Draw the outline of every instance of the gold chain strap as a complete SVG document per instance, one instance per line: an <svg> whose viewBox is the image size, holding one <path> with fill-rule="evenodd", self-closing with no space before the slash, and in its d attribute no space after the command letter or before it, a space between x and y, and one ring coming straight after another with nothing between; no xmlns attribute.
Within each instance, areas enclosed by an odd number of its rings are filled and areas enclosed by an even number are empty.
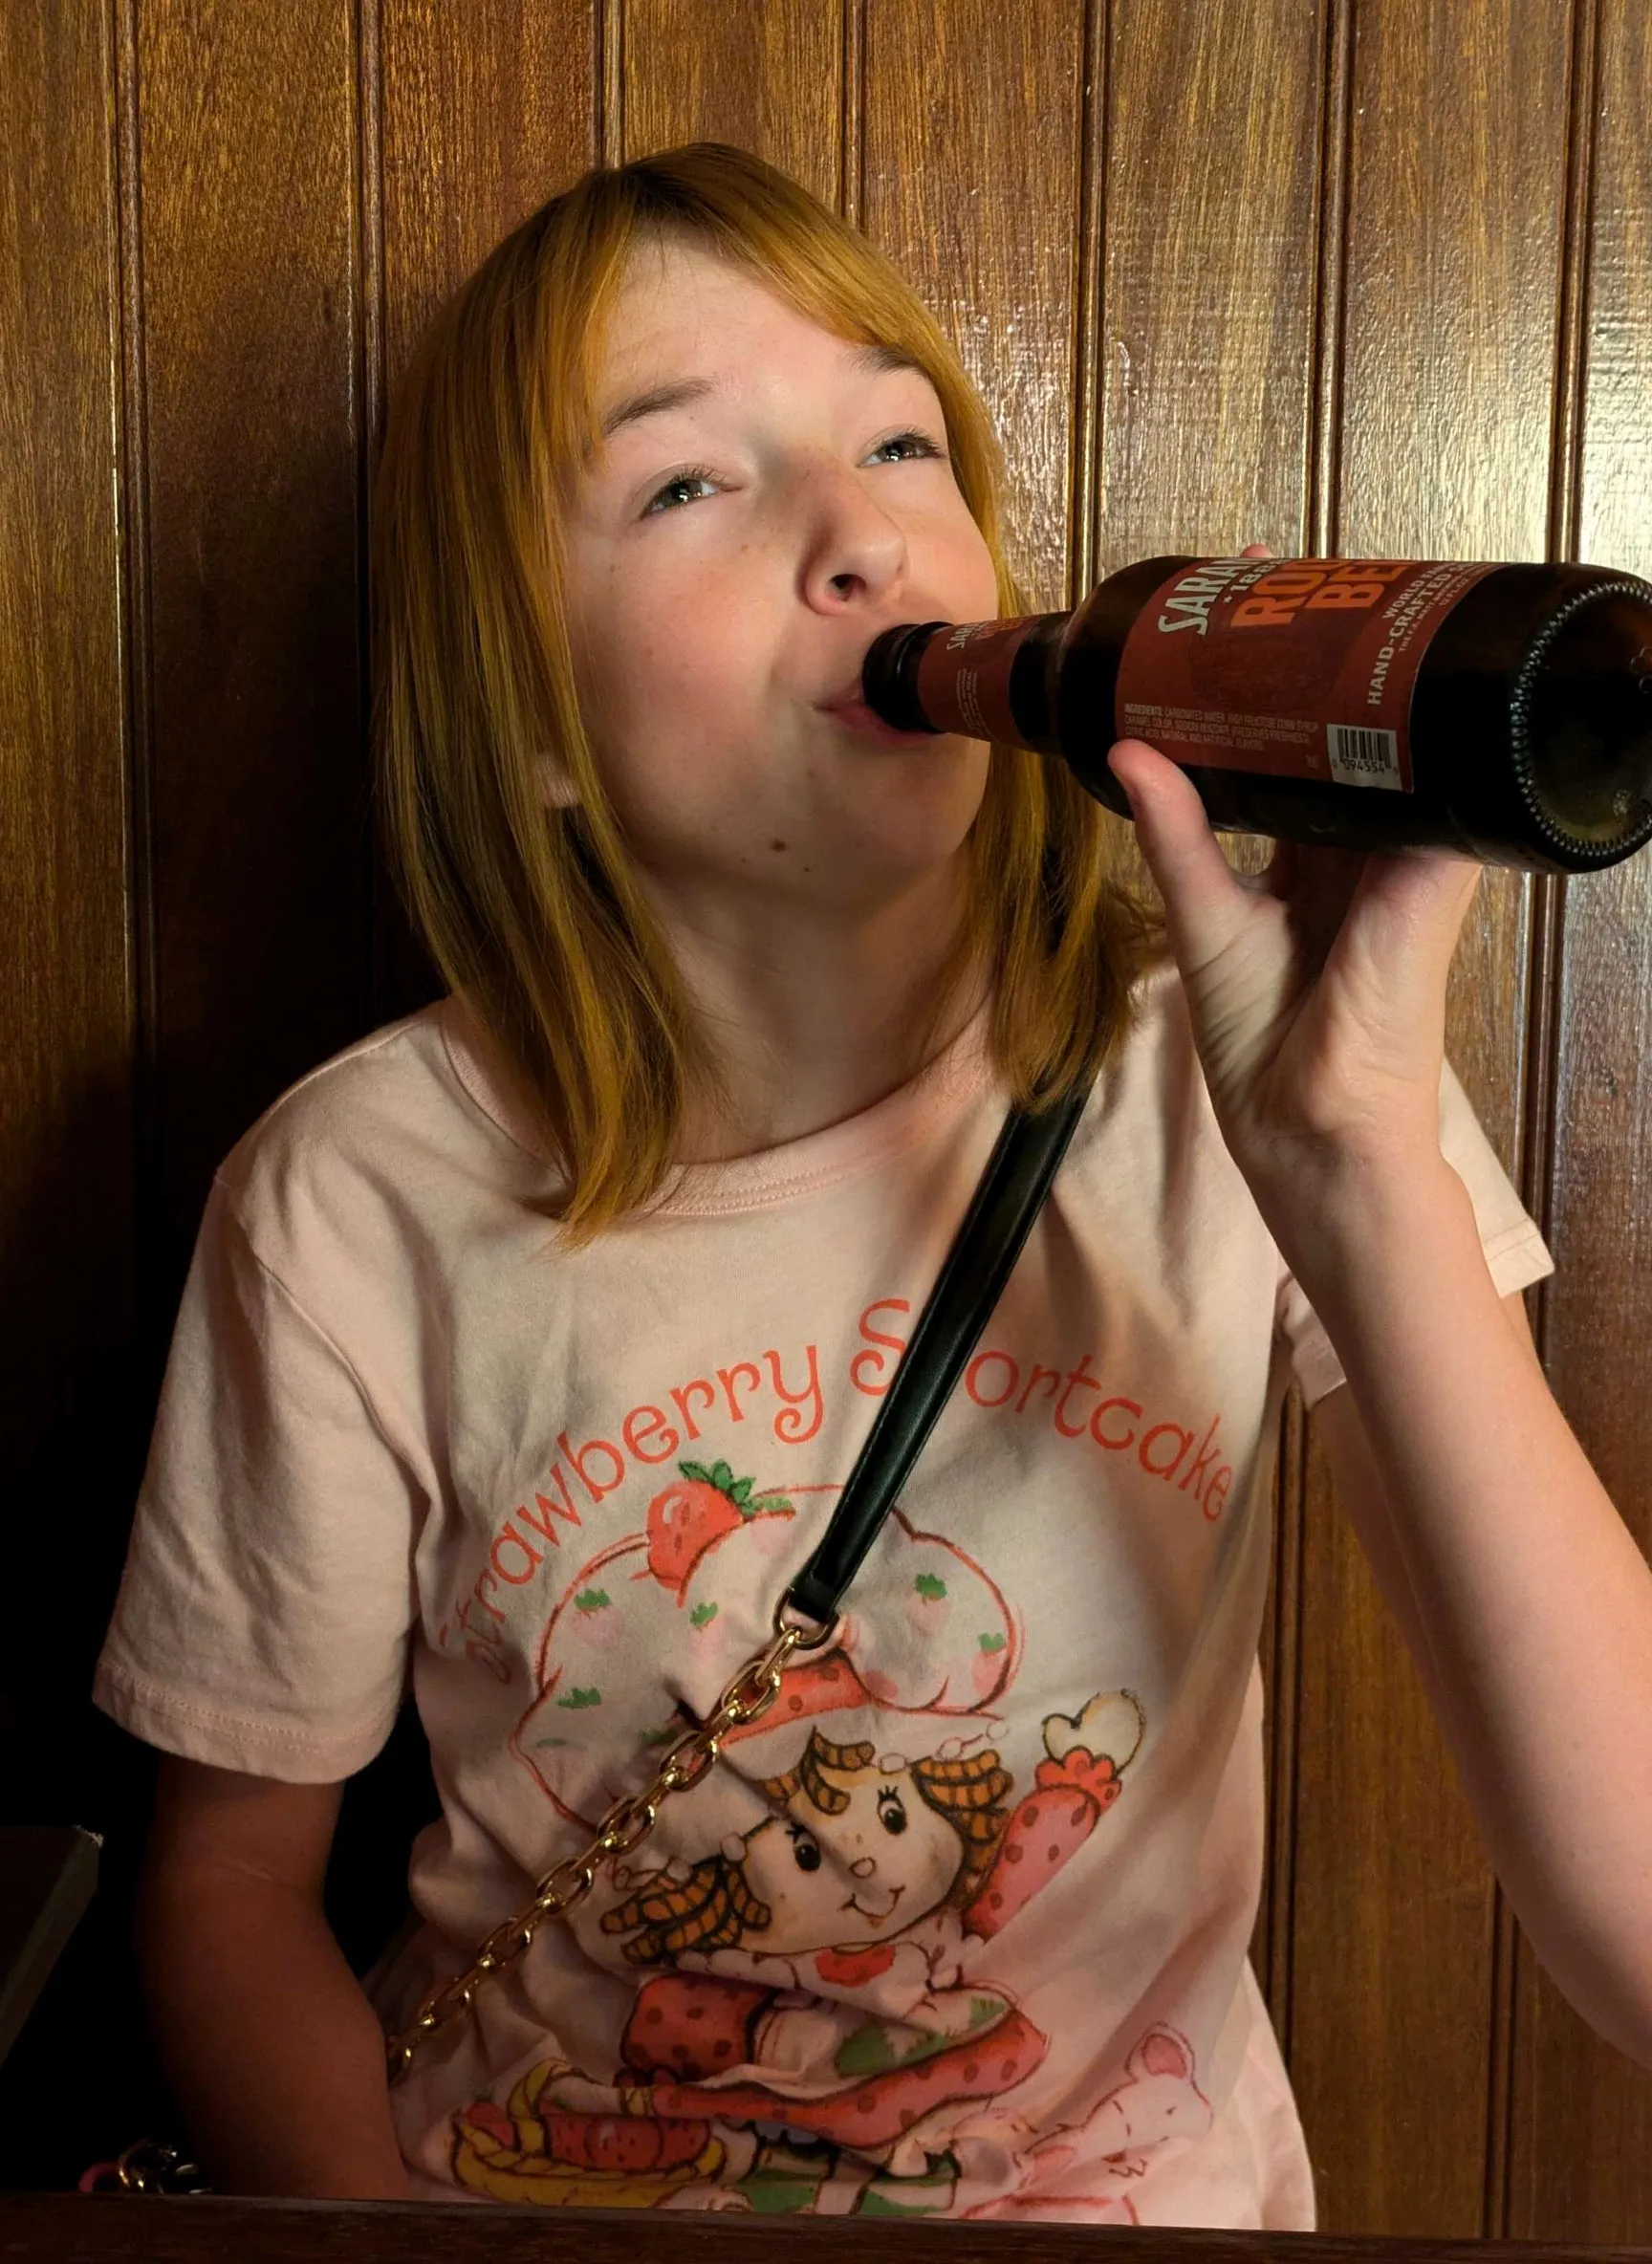
<svg viewBox="0 0 1652 2264"><path fill-rule="evenodd" d="M540 1880L530 1904L489 1932L467 1970L441 1984L427 1995L407 2029L387 2039L387 2073L393 2086L407 2074L421 2046L467 2012L484 1980L511 1965L528 1947L542 1918L566 1914L589 1893L604 1861L634 1850L652 1832L660 1806L669 1795L691 1789L714 1764L728 1731L761 1718L778 1696L784 1665L793 1651L820 1648L836 1632L835 1622L811 1632L783 1619L784 1604L775 1619L776 1633L768 1649L750 1660L728 1685L714 1711L699 1726L683 1733L667 1751L646 1790L619 1799L605 1816L589 1844L578 1854L556 1862Z"/></svg>
<svg viewBox="0 0 1652 2264"><path fill-rule="evenodd" d="M211 2192L199 2166L177 2146L147 2136L127 2146L113 2164L100 2164L84 2175L80 2182L81 2191L120 2190L155 2195L198 2194ZM102 2179L112 2171L116 2182L113 2188L105 2187Z"/></svg>

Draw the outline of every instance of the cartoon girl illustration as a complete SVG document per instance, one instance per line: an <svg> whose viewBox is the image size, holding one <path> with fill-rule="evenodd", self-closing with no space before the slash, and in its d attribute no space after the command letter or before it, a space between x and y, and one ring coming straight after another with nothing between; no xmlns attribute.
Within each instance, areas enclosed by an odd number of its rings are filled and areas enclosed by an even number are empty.
<svg viewBox="0 0 1652 2264"><path fill-rule="evenodd" d="M961 1911L972 1902L1005 1830L1011 1778L992 1750L945 1757L879 1756L874 1743L836 1743L815 1727L794 1768L761 1786L774 1809L751 1832L695 1865L680 1886L664 1874L604 1916L604 1930L623 1935L626 1958L641 1966L750 1945L766 1969L786 1960L798 1987L823 1980L848 1986L886 1971L894 1961L893 1942L945 1905Z"/></svg>
<svg viewBox="0 0 1652 2264"><path fill-rule="evenodd" d="M772 1711L728 1737L717 1800L703 1805L706 1853L617 1870L576 1915L575 1932L595 1960L641 1978L610 2082L547 2060L514 2088L509 2114L483 2101L456 2118L454 2174L496 2196L598 2203L911 2211L951 2206L959 2132L1038 2066L1048 2042L1004 1986L983 1979L972 1952L1009 1923L1083 1844L1116 1796L1143 1732L1141 1706L1122 1690L1044 1722L1044 1754L1020 1796L998 1750L1004 1724L987 1709L1013 1680L1017 1631L996 1584L947 1540L915 1531L896 1511L880 1537L884 1563L867 1570L867 1612L843 1622L833 1649L793 1662ZM571 1689L587 1695L572 1712L582 1722L603 1702L586 1630L567 1619L584 1596L620 1597L641 1625L669 1611L674 1630L728 1620L725 1647L744 1655L754 1611L745 1587L772 1592L773 1563L754 1526L794 1511L790 1502L734 1522L712 1516L704 1549L685 1550L681 1516L671 1519L668 1556L642 1536L585 1567L552 1618L539 1698L523 1718L517 1749L561 1807L600 1810L608 1774L556 1712ZM713 1692L725 1661L706 1659Z"/></svg>

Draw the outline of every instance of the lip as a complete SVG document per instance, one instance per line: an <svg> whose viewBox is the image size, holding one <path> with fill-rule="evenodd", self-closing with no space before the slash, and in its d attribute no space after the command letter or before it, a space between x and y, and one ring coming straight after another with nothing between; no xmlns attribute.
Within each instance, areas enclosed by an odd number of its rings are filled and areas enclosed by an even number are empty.
<svg viewBox="0 0 1652 2264"><path fill-rule="evenodd" d="M853 1910L875 1926L885 1924L893 1915L904 1891L904 1884L892 1887L887 1907L881 1910L871 1909L860 1904L852 1893L842 1907L847 1910Z"/></svg>
<svg viewBox="0 0 1652 2264"><path fill-rule="evenodd" d="M821 712L842 724L859 737L893 748L917 749L934 744L938 734L927 731L903 731L891 727L870 709L862 700L857 699L822 708Z"/></svg>

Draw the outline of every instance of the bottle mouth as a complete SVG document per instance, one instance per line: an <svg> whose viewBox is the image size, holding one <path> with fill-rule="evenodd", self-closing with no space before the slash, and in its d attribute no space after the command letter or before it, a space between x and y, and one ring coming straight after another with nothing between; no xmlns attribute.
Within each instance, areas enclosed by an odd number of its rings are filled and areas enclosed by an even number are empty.
<svg viewBox="0 0 1652 2264"><path fill-rule="evenodd" d="M924 712L916 693L916 659L929 634L946 622L901 623L880 634L870 646L862 664L861 699L872 713L899 731L938 733L938 729Z"/></svg>
<svg viewBox="0 0 1652 2264"><path fill-rule="evenodd" d="M1572 853L1613 862L1652 838L1652 586L1628 578L1580 591L1546 622L1521 664L1513 688L1514 745L1520 792L1532 818L1551 841ZM1639 643L1644 665L1625 664L1624 655Z"/></svg>

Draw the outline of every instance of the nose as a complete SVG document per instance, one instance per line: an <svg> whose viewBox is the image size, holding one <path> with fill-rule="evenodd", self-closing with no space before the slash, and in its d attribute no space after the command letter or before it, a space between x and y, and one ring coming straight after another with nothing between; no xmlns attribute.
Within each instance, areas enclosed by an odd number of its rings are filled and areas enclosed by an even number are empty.
<svg viewBox="0 0 1652 2264"><path fill-rule="evenodd" d="M865 484L870 475L835 461L824 461L808 475L805 519L809 532L803 566L803 590L807 602L824 614L863 607L868 599L879 599L906 570L909 556L903 529L876 499Z"/></svg>
<svg viewBox="0 0 1652 2264"><path fill-rule="evenodd" d="M875 1858L869 1856L859 1859L849 1866L851 1875L859 1879L865 1879L875 1872L877 1866Z"/></svg>

